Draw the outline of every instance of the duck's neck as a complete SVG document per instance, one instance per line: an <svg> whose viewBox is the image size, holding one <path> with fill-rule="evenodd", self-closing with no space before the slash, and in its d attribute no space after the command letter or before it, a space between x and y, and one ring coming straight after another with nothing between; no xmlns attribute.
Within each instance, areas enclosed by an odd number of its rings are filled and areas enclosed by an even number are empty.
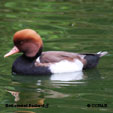
<svg viewBox="0 0 113 113"><path fill-rule="evenodd" d="M27 57L24 53L23 56L24 57L30 61L32 61L39 57L41 55L43 47L40 47L40 48L37 54L33 57Z"/></svg>

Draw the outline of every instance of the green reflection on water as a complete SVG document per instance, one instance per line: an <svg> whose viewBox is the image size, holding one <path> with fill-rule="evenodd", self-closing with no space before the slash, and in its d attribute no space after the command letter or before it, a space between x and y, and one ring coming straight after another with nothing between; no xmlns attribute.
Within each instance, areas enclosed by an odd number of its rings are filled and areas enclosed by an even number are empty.
<svg viewBox="0 0 113 113"><path fill-rule="evenodd" d="M112 0L42 0L22 0L24 1L14 0L10 1L6 0L1 0L0 5L0 93L1 109L0 107L2 113L20 111L31 111L35 113L40 112L48 112L46 113L54 112L58 112L73 113L77 112L84 113L107 113L113 111L113 85L112 81L113 79L112 75L113 71L112 69L113 65L112 57L113 51L112 45L113 39L113 10L112 6L113 2ZM20 55L14 55L4 60L3 55L11 49L13 45L12 38L15 31L25 28L30 28L36 30L41 36L44 42L44 51L52 50L61 51L59 50L77 52L82 53L89 52L108 51L110 54L106 56L101 59L97 69L89 70L83 72L83 75L78 75L82 78L77 79L76 77L79 77L75 74L64 75L60 75L65 77L61 79L59 75L55 76L30 77L24 76L12 76L11 71L11 66L16 57ZM27 103L37 103L40 99L44 99L44 103L49 103L49 108L36 108L32 109L22 108L5 108L4 105L14 103L22 104ZM86 104L108 104L108 108L88 108ZM10 91L13 91L16 96L13 96ZM69 81L72 76L73 80Z"/></svg>

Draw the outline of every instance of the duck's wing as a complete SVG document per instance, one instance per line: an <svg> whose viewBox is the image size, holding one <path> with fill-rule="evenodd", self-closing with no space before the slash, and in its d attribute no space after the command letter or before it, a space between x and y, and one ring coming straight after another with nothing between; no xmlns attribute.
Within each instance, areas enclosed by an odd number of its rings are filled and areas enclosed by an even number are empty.
<svg viewBox="0 0 113 113"><path fill-rule="evenodd" d="M80 54L76 53L69 52L59 51L50 51L46 52L42 52L42 55L40 57L40 62L43 63L50 63L59 62L63 60L73 61L74 59L78 59L83 62L85 62L84 59L85 55Z"/></svg>
<svg viewBox="0 0 113 113"><path fill-rule="evenodd" d="M80 60L78 61L82 62L84 70L85 69L97 67L95 66L98 64L100 57L101 57L107 54L109 52L100 52L92 54L81 54L68 52L60 51L49 51L47 52L43 52L41 56L40 56L36 62L36 65L47 66L53 63L55 63L65 60L65 61L74 62L76 60Z"/></svg>
<svg viewBox="0 0 113 113"><path fill-rule="evenodd" d="M40 57L39 56L35 63L35 66L38 67L45 67L49 69L51 73L61 73L70 72L81 71L86 62L84 58L81 58L85 55L80 55L76 53L64 52L62 51L58 52L60 51L55 52L57 51L51 51L47 52L43 52Z"/></svg>

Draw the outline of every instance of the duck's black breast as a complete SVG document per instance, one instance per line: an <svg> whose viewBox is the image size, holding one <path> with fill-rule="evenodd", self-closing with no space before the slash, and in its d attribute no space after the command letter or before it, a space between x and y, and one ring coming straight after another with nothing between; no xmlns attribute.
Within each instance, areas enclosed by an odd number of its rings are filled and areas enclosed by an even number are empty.
<svg viewBox="0 0 113 113"><path fill-rule="evenodd" d="M49 71L49 67L40 66L38 67L34 65L34 64L36 60L37 59L32 59L28 58L23 55L19 57L18 57L14 63L13 64L12 69L12 73L16 74L27 75L47 75L52 74L50 70Z"/></svg>

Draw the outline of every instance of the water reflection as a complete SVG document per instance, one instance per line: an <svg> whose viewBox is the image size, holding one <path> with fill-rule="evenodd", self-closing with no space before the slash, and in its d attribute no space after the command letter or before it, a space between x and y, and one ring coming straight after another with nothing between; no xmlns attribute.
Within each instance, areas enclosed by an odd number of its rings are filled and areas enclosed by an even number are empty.
<svg viewBox="0 0 113 113"><path fill-rule="evenodd" d="M50 80L65 81L68 81L81 80L84 78L83 73L82 71L77 71L79 72L69 73L65 73L57 74L53 74L50 78Z"/></svg>
<svg viewBox="0 0 113 113"><path fill-rule="evenodd" d="M13 76L13 83L19 84L23 85L21 84L26 84L31 87L34 86L32 87L37 87L38 85L37 92L39 92L41 91L40 87L42 86L53 87L51 88L56 87L61 85L62 86L67 86L65 85L69 86L69 84L70 84L74 83L72 84L84 83L84 82L80 80L84 80L86 77L82 71L77 71L79 72L70 73L66 73L56 74L50 75L34 76L30 75L32 76L23 76L19 75L21 76L17 75Z"/></svg>
<svg viewBox="0 0 113 113"><path fill-rule="evenodd" d="M71 82L74 84L78 83L82 83L81 81L77 82L77 80L82 80L84 77L83 72L76 72L74 73L68 73L58 74L54 74L50 76L36 76L38 77L32 76L21 76L17 75L12 77L12 83L14 87L15 91L8 90L9 93L13 96L14 96L14 101L17 103L22 103L26 104L27 103L31 103L33 104L39 102L40 99L46 100L44 99L49 98L63 98L69 96L69 94L65 94L51 89L54 88L59 88L63 86L65 86L71 84Z"/></svg>
<svg viewBox="0 0 113 113"><path fill-rule="evenodd" d="M51 105L52 104L50 101L50 104L48 101L48 99L57 98L55 99L60 99L60 98L64 100L67 97L71 97L72 95L70 91L67 92L69 93L61 92L61 89L68 86L71 87L73 86L75 89L75 86L80 87L85 85L83 84L93 84L89 80L93 79L100 80L102 79L101 75L98 70L99 69L95 69L91 70L82 72L68 73L58 74L54 74L50 76L47 75L43 76L28 76L14 75L12 76L12 80L10 86L11 87L7 87L7 90L10 95L8 96L11 96L7 98L9 98L9 100L6 102L10 104L11 103L16 105L21 104L36 104L41 105L46 104L48 103ZM16 111L16 113L24 113L24 112L28 113L32 113L33 111L29 111L29 109L28 107L24 107L25 110L20 111ZM32 107L32 109L30 108L31 110L34 109L41 108L39 107ZM76 89L74 95L79 95L78 93L76 94ZM12 101L11 99L12 97L13 99ZM14 88L11 88L12 87ZM14 90L11 90L12 89Z"/></svg>
<svg viewBox="0 0 113 113"><path fill-rule="evenodd" d="M20 100L19 96L19 92L13 91L8 91L13 97L14 95L14 101L16 102Z"/></svg>
<svg viewBox="0 0 113 113"><path fill-rule="evenodd" d="M87 70L86 70L84 74L87 76L87 80L101 80L103 79L103 77L97 68L93 68L95 69ZM89 81L89 82L90 82L91 81Z"/></svg>

